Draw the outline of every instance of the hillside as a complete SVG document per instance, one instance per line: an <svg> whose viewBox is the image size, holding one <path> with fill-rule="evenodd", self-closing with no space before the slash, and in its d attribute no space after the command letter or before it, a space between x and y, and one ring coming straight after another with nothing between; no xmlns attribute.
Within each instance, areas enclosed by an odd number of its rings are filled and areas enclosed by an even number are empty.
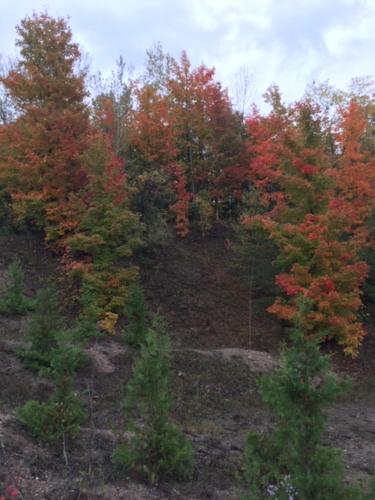
<svg viewBox="0 0 375 500"><path fill-rule="evenodd" d="M259 374L272 368L274 357L282 342L281 329L268 316L256 317L252 351L247 350L247 292L228 269L228 253L223 232L219 230L205 240L195 234L184 240L173 241L143 267L142 280L150 309L161 312L167 319L173 343L172 363L174 372L171 388L174 404L173 415L193 444L195 461L193 480L189 483L162 482L153 488L140 481L119 478L111 465L111 456L115 444L123 434L122 398L136 354L134 349L124 345L116 335L93 341L85 347L90 362L78 372L76 389L83 397L89 412L89 419L75 442L68 445L69 464L65 467L61 448L48 446L31 438L14 416L15 408L30 399L45 399L50 389L50 382L36 377L20 363L16 355L17 348L24 344L25 319L0 317L0 429L1 449L0 488L12 484L17 486L25 499L46 500L111 499L234 499L238 490L236 475L241 466L242 452L247 431L270 429L272 417L260 401L256 386ZM349 360L333 348L335 370L339 373L350 373L354 379L352 391L329 410L329 423L325 437L326 442L343 449L348 478L355 479L367 478L375 469L375 338L369 334L357 360ZM27 292L31 297L38 288L50 281L58 283L62 301L68 304L72 289L62 280L57 259L45 249L39 237L33 234L0 236L0 277L16 255L21 261L25 274ZM68 324L74 317L75 311L67 307L66 312Z"/></svg>
<svg viewBox="0 0 375 500"><path fill-rule="evenodd" d="M264 106L251 103L252 78L246 69L235 83L239 94L236 99L217 76L223 69L195 63L185 50L168 52L159 42L145 52L144 66L135 68L121 55L111 72L107 62L101 69L91 67L85 48L80 46L68 18L51 16L45 8L21 19L15 28L15 58L0 57L0 499L181 499L370 500L375 499L375 84L371 77L355 76L345 88L313 80L297 100L290 101L275 82L263 91ZM286 80L299 80L299 66Z"/></svg>

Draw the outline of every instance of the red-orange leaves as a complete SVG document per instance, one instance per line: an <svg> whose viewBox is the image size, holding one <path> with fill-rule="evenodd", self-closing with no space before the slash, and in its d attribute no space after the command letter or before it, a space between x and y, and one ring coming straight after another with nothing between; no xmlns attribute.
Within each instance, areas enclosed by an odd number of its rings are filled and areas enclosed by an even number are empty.
<svg viewBox="0 0 375 500"><path fill-rule="evenodd" d="M83 101L85 95L83 74L77 74L75 66L80 56L78 46L71 41L72 35L64 20L51 18L45 14L24 19L17 29L19 36L17 43L21 50L21 58L15 70L11 72L1 81L17 104L20 114L15 122L5 127L2 137L2 151L6 152L0 156L0 176L12 198L14 211L19 219L31 222L42 228L57 224L65 220L69 211L69 198L79 191L86 184L86 174L83 162L83 156L88 145L89 117ZM61 227L70 225L64 222Z"/></svg>
<svg viewBox="0 0 375 500"><path fill-rule="evenodd" d="M295 296L299 294L303 291L303 287L302 287L298 285L295 277L290 275L284 274L279 274L276 278L276 284L284 291L286 295L291 296Z"/></svg>
<svg viewBox="0 0 375 500"><path fill-rule="evenodd" d="M145 164L145 172L158 164L163 169L176 159L178 151L176 143L177 131L175 125L175 118L171 112L169 103L167 97L159 94L153 86L149 85L141 86L136 89L137 106L132 123L132 128L130 132L132 144L138 151Z"/></svg>
<svg viewBox="0 0 375 500"><path fill-rule="evenodd" d="M192 195L186 191L186 178L183 169L180 165L176 164L170 167L170 171L174 177L173 185L176 195L177 201L171 205L170 209L176 214L176 231L179 236L184 237L188 234L189 230L189 222L188 215L189 203L192 197Z"/></svg>
<svg viewBox="0 0 375 500"><path fill-rule="evenodd" d="M348 108L342 111L342 119L337 137L335 158L331 158L325 148L325 137L314 109L309 102L302 102L287 109L274 111L267 117L261 117L256 111L248 120L249 142L249 151L252 157L248 173L258 189L265 210L264 214L244 219L244 223L262 226L281 250L277 261L283 272L277 276L276 282L286 297L279 298L268 310L285 320L292 320L298 310L298 298L302 296L311 303L311 309L304 320L306 332L323 334L328 338L333 338L344 347L345 352L355 356L365 333L363 327L357 320L357 313L361 305L361 286L368 272L368 265L360 260L360 251L370 242L366 222L375 206L375 167L373 161L366 157L361 150L361 139L367 126L360 105L352 101Z"/></svg>
<svg viewBox="0 0 375 500"><path fill-rule="evenodd" d="M374 207L375 165L375 159L365 154L361 148L361 138L365 135L367 124L363 109L356 101L351 101L347 109L343 109L341 113L341 122L336 136L340 151L338 158L338 166L330 172L336 186L335 195L331 200L330 209L336 216L347 219L341 223L346 224L347 228L355 236L362 238L364 244L368 236L363 230L363 223L370 215Z"/></svg>
<svg viewBox="0 0 375 500"><path fill-rule="evenodd" d="M187 234L190 223L188 213L194 214L195 221L204 232L208 231L212 224L214 216L219 217L222 209L241 200L242 190L247 181L244 167L243 126L241 117L232 110L228 94L215 79L214 70L203 65L193 68L184 51L179 60L168 59L168 72L156 81L138 82L134 87L135 104L129 128L130 153L133 161L129 163L130 174L129 178L137 190L138 203L144 213L153 211L154 207L167 207L176 216L176 232L182 236Z"/></svg>
<svg viewBox="0 0 375 500"><path fill-rule="evenodd" d="M11 197L13 212L19 220L32 223L45 232L46 239L61 253L65 267L81 277L87 303L98 317L115 318L111 313L124 307L127 292L126 284L134 278L137 269L118 266L119 260L130 256L134 247L139 243L138 218L129 208L124 163L113 152L115 121L114 110L110 99L98 99L95 109L96 113L92 121L85 101L84 73L79 73L76 67L80 57L78 46L72 42L72 35L64 19L54 19L45 14L23 20L18 29L21 58L15 70L1 81L17 104L19 114L15 122L2 127L0 137L0 180Z"/></svg>

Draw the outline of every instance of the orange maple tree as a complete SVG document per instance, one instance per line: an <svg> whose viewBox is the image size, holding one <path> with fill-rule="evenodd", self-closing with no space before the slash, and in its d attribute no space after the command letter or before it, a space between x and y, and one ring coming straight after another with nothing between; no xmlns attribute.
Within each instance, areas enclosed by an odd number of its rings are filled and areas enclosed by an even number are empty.
<svg viewBox="0 0 375 500"><path fill-rule="evenodd" d="M139 218L129 209L124 162L113 153L113 118L109 102L102 100L92 121L85 100L85 74L77 69L80 58L79 48L72 40L72 34L64 19L54 19L46 14L34 15L30 18L25 18L17 29L21 58L16 68L1 80L16 103L19 115L15 121L1 129L0 181L11 198L11 206L16 219L44 230L46 240L60 253L67 269L81 276L83 287L94 303L97 319L119 310L125 304L127 283L133 279L137 271L134 267L117 265L121 258L128 258L139 241L137 230Z"/></svg>
<svg viewBox="0 0 375 500"><path fill-rule="evenodd" d="M18 220L31 223L46 230L47 239L55 239L75 227L76 221L70 220L70 199L88 182L83 162L83 156L88 146L90 124L88 111L84 103L85 92L84 83L84 74L76 71L76 66L80 58L79 48L72 40L72 34L63 19L53 19L46 14L34 15L33 17L24 19L17 28L18 38L16 43L20 50L21 57L16 68L0 80L15 102L19 115L16 121L5 126L2 133L2 153L0 157L0 177L12 199L13 211Z"/></svg>
<svg viewBox="0 0 375 500"><path fill-rule="evenodd" d="M244 176L241 168L244 164L240 154L244 152L241 117L233 111L227 93L215 79L215 71L202 65L194 69L184 51L179 60L169 59L168 70L161 85L159 78L156 83L138 83L135 93L136 104L129 130L131 146L130 157L136 152L134 163L138 165L135 181L143 197L149 201L159 193L163 193L171 212L175 214L177 234L185 237L189 230L189 213L193 203L205 230L211 225L215 207L218 216L218 208L236 197L240 199ZM141 210L145 203L141 202Z"/></svg>

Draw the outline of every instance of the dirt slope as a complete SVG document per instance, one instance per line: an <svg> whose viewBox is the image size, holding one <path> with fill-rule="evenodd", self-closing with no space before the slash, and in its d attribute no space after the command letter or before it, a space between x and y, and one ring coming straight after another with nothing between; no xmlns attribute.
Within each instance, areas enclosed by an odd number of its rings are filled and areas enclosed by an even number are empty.
<svg viewBox="0 0 375 500"><path fill-rule="evenodd" d="M238 491L235 475L240 467L245 436L249 429L266 430L272 425L272 418L261 402L255 385L258 375L272 366L272 354L281 342L280 329L268 318L257 319L255 325L256 333L251 351L247 351L247 292L226 269L227 252L222 235L207 241L191 238L163 250L155 264L145 269L142 278L149 303L153 310L160 308L170 325L174 348L172 362L175 375L171 389L174 400L174 416L193 443L195 458L194 480L187 484L162 483L153 489L140 482L116 476L111 464L111 456L115 443L124 438L121 402L124 387L130 376L136 352L113 337L86 346L90 361L78 374L77 387L85 399L89 413L89 418L77 442L68 446L69 465L65 467L60 447L52 448L30 438L14 416L16 407L31 398L46 400L51 389L50 382L31 375L18 361L14 350L24 342L25 319L0 318L0 490L9 484L16 484L26 499L45 500L72 499L235 499ZM354 377L353 391L330 409L326 439L330 444L342 447L349 478L366 478L375 471L375 378L374 345L370 336L358 361L350 361L335 353L334 360L336 369L342 373L351 372ZM31 296L39 286L59 275L56 259L43 249L38 238L31 236L0 236L0 274L15 255L19 256L25 269L27 290Z"/></svg>
<svg viewBox="0 0 375 500"><path fill-rule="evenodd" d="M176 346L182 346L213 349L225 347L242 347L275 352L279 344L280 330L278 323L268 316L262 315L254 318L254 334L249 347L249 333L248 292L245 286L230 271L230 254L224 230L219 228L208 238L204 239L198 235L191 235L187 238L162 249L150 265L142 268L142 280L150 303L154 309L160 308L161 312L168 320Z"/></svg>

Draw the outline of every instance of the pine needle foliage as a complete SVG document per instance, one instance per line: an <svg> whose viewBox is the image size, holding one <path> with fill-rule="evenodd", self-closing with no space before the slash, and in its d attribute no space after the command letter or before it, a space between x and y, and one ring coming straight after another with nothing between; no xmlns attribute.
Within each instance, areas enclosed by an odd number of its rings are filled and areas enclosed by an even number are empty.
<svg viewBox="0 0 375 500"><path fill-rule="evenodd" d="M142 288L138 283L134 283L129 288L129 294L125 310L125 315L128 321L128 325L126 328L124 336L124 340L127 344L139 347L144 344L147 333L148 308L145 302L144 294Z"/></svg>
<svg viewBox="0 0 375 500"><path fill-rule="evenodd" d="M135 471L146 477L152 485L162 478L172 478L178 480L188 480L192 474L192 448L190 443L184 436L182 432L170 419L171 407L171 402L168 390L171 372L169 360L170 352L170 342L162 323L158 320L148 332L140 354L133 371L133 375L128 384L124 408L128 423L127 430L132 431L134 436L128 444L121 444L115 450L113 457L114 464L121 470L126 472ZM138 420L141 415L142 421Z"/></svg>
<svg viewBox="0 0 375 500"><path fill-rule="evenodd" d="M9 315L22 315L32 308L32 301L24 296L24 275L21 266L16 260L15 262L11 263L7 270L6 277L6 281L7 285L4 296L0 300L0 314Z"/></svg>
<svg viewBox="0 0 375 500"><path fill-rule="evenodd" d="M73 438L77 436L81 426L86 421L86 414L83 403L73 388L73 378L76 371L85 362L85 357L79 348L75 346L67 346L60 342L58 346L45 353L34 351L26 352L26 360L32 368L37 368L40 375L51 378L55 386L54 391L47 402L43 403L33 400L29 401L17 411L18 418L28 429L32 436L51 443L62 441L64 458L67 464L66 443L66 438ZM40 361L46 362L43 366Z"/></svg>
<svg viewBox="0 0 375 500"><path fill-rule="evenodd" d="M28 325L26 336L31 343L30 349L25 349L18 352L19 356L27 367L37 371L40 375L53 378L61 378L63 373L73 375L85 361L85 357L82 352L78 347L71 345L67 345L64 341L63 318L56 291L52 288L47 288L38 291L34 304L34 310Z"/></svg>
<svg viewBox="0 0 375 500"><path fill-rule="evenodd" d="M86 415L82 401L74 391L72 385L72 379L68 376L63 376L56 385L54 392L46 403L41 403L34 400L29 401L23 406L19 408L17 413L20 421L27 427L31 434L35 437L51 443L55 443L67 437L73 438L77 436L81 426L86 421Z"/></svg>
<svg viewBox="0 0 375 500"><path fill-rule="evenodd" d="M344 471L341 458L341 451L322 444L322 435L327 420L323 410L348 388L348 381L339 381L330 370L330 361L328 356L321 354L318 339L306 339L297 319L296 325L290 336L291 346L282 354L279 368L271 375L263 377L260 382L260 390L263 400L273 411L276 416L276 425L271 435L252 433L248 435L245 449L243 478L247 486L248 498L254 500L270 497L285 500L295 499L304 500L325 500L360 499L367 498L360 488L346 486L344 479ZM309 304L301 304L300 315L304 315Z"/></svg>
<svg viewBox="0 0 375 500"><path fill-rule="evenodd" d="M26 337L31 343L30 349L20 351L19 355L28 367L38 370L50 367L53 351L59 347L58 343L59 335L61 334L63 326L62 317L56 291L52 288L46 288L38 291L34 303L34 310L27 327Z"/></svg>

